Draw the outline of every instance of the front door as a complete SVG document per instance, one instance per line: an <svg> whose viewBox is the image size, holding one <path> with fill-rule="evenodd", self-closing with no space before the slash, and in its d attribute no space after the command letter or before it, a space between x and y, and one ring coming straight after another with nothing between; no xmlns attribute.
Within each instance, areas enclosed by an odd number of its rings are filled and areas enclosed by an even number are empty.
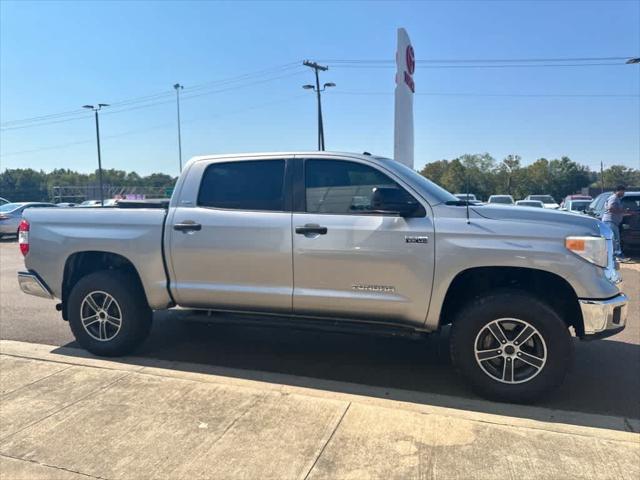
<svg viewBox="0 0 640 480"><path fill-rule="evenodd" d="M170 264L172 272L171 290L178 304L185 307L198 308L291 312L293 283L292 265L291 214L287 200L286 159L273 159L220 161L192 166L188 174L201 180L197 197L184 200L174 209L167 223L170 246Z"/></svg>
<svg viewBox="0 0 640 480"><path fill-rule="evenodd" d="M298 314L399 321L421 326L425 321L431 291L434 263L433 221L429 214L428 204L420 200L386 172L365 161L329 159L306 159L296 182L304 182L304 188L295 188L296 195L304 195L302 201L294 200L298 210L293 212L294 286L293 305L294 313ZM404 217L378 211L372 200L377 189L400 189L397 193L419 203L420 207L413 216Z"/></svg>

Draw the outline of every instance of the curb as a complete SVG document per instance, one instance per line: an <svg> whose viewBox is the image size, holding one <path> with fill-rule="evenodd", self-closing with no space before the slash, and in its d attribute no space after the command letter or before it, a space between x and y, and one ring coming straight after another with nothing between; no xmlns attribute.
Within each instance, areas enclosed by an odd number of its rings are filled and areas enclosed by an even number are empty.
<svg viewBox="0 0 640 480"><path fill-rule="evenodd" d="M172 378L252 389L256 389L364 404L473 421L515 428L530 429L640 444L640 420L621 417L551 409L542 407L496 403L483 400L379 387L276 373L152 359L132 356L109 360L97 357L81 349L54 346L6 340L0 340L0 354L28 359L87 367L123 371L140 374Z"/></svg>

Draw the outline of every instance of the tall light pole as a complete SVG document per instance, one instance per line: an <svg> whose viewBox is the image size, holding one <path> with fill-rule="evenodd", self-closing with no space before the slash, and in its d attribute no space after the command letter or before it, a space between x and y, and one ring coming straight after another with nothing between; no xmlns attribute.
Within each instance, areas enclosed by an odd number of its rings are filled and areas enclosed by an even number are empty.
<svg viewBox="0 0 640 480"><path fill-rule="evenodd" d="M100 138L99 129L99 117L98 113L101 108L109 106L108 104L98 103L97 106L91 105L84 105L83 108L92 110L95 115L96 135L97 141L98 167L99 184L100 194L100 198L101 206L104 206L104 199L103 180L101 158Z"/></svg>
<svg viewBox="0 0 640 480"><path fill-rule="evenodd" d="M321 92L330 87L336 87L335 83L325 83L322 89L320 89L319 75L318 71L327 71L329 67L319 65L317 63L305 60L302 65L314 68L316 84L315 86L308 84L303 86L303 88L315 91L317 95L318 117L318 150L321 151L325 150L324 133L321 104Z"/></svg>
<svg viewBox="0 0 640 480"><path fill-rule="evenodd" d="M182 161L181 138L181 131L180 108L180 91L184 88L181 84L177 83L173 85L173 86L176 91L177 113L178 140L179 165L179 170L181 173L182 167Z"/></svg>

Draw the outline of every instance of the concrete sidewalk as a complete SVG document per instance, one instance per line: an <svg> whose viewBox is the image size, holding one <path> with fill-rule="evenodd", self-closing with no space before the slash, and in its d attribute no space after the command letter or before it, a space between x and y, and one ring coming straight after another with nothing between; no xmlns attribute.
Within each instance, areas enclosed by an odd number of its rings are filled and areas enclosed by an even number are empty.
<svg viewBox="0 0 640 480"><path fill-rule="evenodd" d="M637 422L610 417L546 411L542 408L504 405L504 415L485 413L478 400L469 409L433 407L427 398L404 402L349 393L346 385L324 385L322 389L297 386L293 379L279 378L279 383L264 373L212 368L212 373L196 373L190 366L130 357L113 362L95 358L79 350L1 340L0 345L0 479L138 479L245 478L249 479L484 478L552 479L583 478L640 479L640 436ZM460 405L460 399L451 398L451 405Z"/></svg>

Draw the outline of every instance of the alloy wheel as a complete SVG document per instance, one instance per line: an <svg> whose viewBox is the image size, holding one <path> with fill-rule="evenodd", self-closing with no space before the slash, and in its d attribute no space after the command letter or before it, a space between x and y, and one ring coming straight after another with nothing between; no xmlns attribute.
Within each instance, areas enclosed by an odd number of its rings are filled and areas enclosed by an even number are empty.
<svg viewBox="0 0 640 480"><path fill-rule="evenodd" d="M120 330L122 325L122 313L119 305L115 298L106 292L102 291L93 291L86 295L81 304L80 311L81 322L84 329L93 339L100 341L109 341L116 337Z"/></svg>
<svg viewBox="0 0 640 480"><path fill-rule="evenodd" d="M542 371L546 363L547 357L547 346L540 332L528 322L520 319L510 318L501 318L491 322L482 328L476 337L474 345L474 352L476 361L485 374L497 381L509 384L518 384L530 381Z"/></svg>

